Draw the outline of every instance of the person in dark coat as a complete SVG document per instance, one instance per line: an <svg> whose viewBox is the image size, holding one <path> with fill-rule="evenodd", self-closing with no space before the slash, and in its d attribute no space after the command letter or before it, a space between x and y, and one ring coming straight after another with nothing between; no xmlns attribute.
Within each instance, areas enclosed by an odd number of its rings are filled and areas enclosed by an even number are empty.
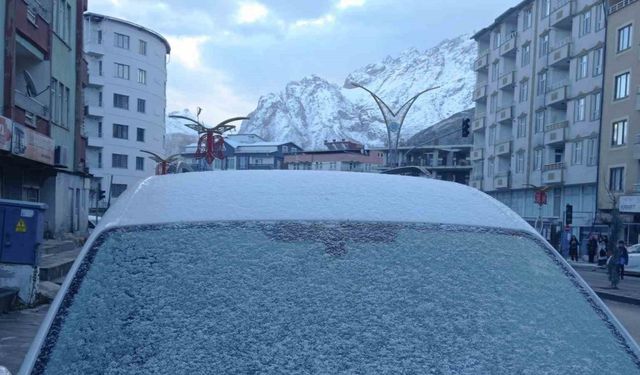
<svg viewBox="0 0 640 375"><path fill-rule="evenodd" d="M607 255L607 237L601 235L598 242L598 265L604 267L606 264L608 256Z"/></svg>
<svg viewBox="0 0 640 375"><path fill-rule="evenodd" d="M572 261L578 261L578 253L579 243L575 235L573 235L569 243L569 249L570 257Z"/></svg>
<svg viewBox="0 0 640 375"><path fill-rule="evenodd" d="M589 263L594 263L594 259L598 248L598 243L595 235L592 235L589 240L587 245L588 249L588 251Z"/></svg>
<svg viewBox="0 0 640 375"><path fill-rule="evenodd" d="M620 279L620 246L612 246L612 249L608 253L609 257L607 261L607 268L609 279L611 283L611 288L617 289L618 284Z"/></svg>
<svg viewBox="0 0 640 375"><path fill-rule="evenodd" d="M629 258L628 251L626 247L625 248L624 243L623 241L619 241L619 245L618 246L620 250L620 262L619 260L620 268L620 280L624 279L624 266L628 264Z"/></svg>

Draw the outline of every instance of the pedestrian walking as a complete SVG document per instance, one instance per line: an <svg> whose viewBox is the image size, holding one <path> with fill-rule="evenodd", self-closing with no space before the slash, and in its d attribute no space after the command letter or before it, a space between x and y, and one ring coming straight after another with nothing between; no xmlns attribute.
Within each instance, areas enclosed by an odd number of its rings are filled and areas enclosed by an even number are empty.
<svg viewBox="0 0 640 375"><path fill-rule="evenodd" d="M600 266L604 267L606 264L608 256L607 253L607 240L605 236L600 235L599 237L598 244L598 266Z"/></svg>
<svg viewBox="0 0 640 375"><path fill-rule="evenodd" d="M629 258L628 251L626 247L624 246L624 242L621 241L619 242L620 256L619 266L620 270L620 280L624 279L624 266L628 264Z"/></svg>
<svg viewBox="0 0 640 375"><path fill-rule="evenodd" d="M588 242L587 246L588 250L588 258L589 263L594 263L595 256L598 249L598 243L597 239L595 235L591 235Z"/></svg>
<svg viewBox="0 0 640 375"><path fill-rule="evenodd" d="M570 257L572 261L578 261L578 253L579 243L575 235L573 235L569 243L569 249Z"/></svg>
<svg viewBox="0 0 640 375"><path fill-rule="evenodd" d="M617 289L618 284L620 279L620 246L612 246L612 249L608 253L609 256L607 262L607 268L609 280L611 284L611 288ZM623 240L618 243L622 242L623 247L624 245Z"/></svg>

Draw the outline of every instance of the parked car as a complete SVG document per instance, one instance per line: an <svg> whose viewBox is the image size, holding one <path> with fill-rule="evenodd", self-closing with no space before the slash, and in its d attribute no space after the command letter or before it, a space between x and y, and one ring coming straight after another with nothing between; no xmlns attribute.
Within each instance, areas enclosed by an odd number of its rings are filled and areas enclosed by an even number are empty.
<svg viewBox="0 0 640 375"><path fill-rule="evenodd" d="M460 184L430 179L376 174L309 171L221 171L151 177L125 192L96 227L66 279L32 345L20 372L25 374L180 373L368 373L513 374L640 374L640 349L595 293L546 241L510 209L482 192Z"/></svg>
<svg viewBox="0 0 640 375"><path fill-rule="evenodd" d="M627 266L625 267L628 269L632 268L635 269L640 269L640 244L636 244L628 247L629 258L629 262Z"/></svg>

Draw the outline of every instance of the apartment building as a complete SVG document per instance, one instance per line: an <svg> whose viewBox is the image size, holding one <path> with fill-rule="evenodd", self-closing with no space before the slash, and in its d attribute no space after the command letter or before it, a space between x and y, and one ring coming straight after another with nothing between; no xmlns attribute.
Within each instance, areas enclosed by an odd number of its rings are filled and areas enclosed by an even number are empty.
<svg viewBox="0 0 640 375"><path fill-rule="evenodd" d="M308 150L288 154L284 156L284 168L291 170L324 170L337 171L360 172L377 172L378 168L383 166L383 152L365 149L364 145L347 139L338 140L334 140L329 141L325 140L324 144L327 149L321 150Z"/></svg>
<svg viewBox="0 0 640 375"><path fill-rule="evenodd" d="M85 166L85 151L86 139L82 131L82 99L81 91L86 71L83 56L81 18L87 6L86 1L55 0L6 0L0 8L0 24L5 36L0 44L2 93L0 97L3 107L0 122L0 197L4 198L46 203L48 208L45 214L45 235L56 237L69 232L86 232L87 225L88 175Z"/></svg>
<svg viewBox="0 0 640 375"><path fill-rule="evenodd" d="M477 43L479 54L473 68L477 73L477 84L474 94L475 114L472 126L474 145L470 158L473 164L470 185L486 192L503 202L533 224L541 212L534 201L534 191L540 187L547 187L548 203L541 211L547 234L558 231L562 224L566 203L573 206L573 233L586 235L593 223L596 211L597 148L601 105L605 27L603 1L587 0L526 0L509 9L488 26L473 36Z"/></svg>
<svg viewBox="0 0 640 375"><path fill-rule="evenodd" d="M640 2L628 0L609 0L608 5L605 70L604 99L600 145L600 157L598 193L598 206L603 221L611 222L611 211L614 205L619 209L625 232L623 238L632 243L638 242L640 233L640 86L640 49L639 44Z"/></svg>
<svg viewBox="0 0 640 375"><path fill-rule="evenodd" d="M107 199L98 203L102 208L106 205L109 196L116 199L129 186L144 178L155 174L155 164L141 149L163 155L166 104L167 56L170 52L170 45L163 36L145 27L123 20L93 13L84 13L85 46L89 69L89 81L85 93L85 126L88 136L87 160L93 177L93 191L105 190Z"/></svg>

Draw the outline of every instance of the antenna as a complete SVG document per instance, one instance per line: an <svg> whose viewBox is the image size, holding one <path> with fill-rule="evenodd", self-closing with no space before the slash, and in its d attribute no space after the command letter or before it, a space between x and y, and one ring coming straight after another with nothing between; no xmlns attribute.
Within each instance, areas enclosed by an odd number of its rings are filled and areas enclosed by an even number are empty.
<svg viewBox="0 0 640 375"><path fill-rule="evenodd" d="M50 88L50 86L48 86L43 90L39 92L37 90L33 79L29 72L25 70L24 69L23 74L26 84L26 92L27 96L32 97L36 97L38 96Z"/></svg>

